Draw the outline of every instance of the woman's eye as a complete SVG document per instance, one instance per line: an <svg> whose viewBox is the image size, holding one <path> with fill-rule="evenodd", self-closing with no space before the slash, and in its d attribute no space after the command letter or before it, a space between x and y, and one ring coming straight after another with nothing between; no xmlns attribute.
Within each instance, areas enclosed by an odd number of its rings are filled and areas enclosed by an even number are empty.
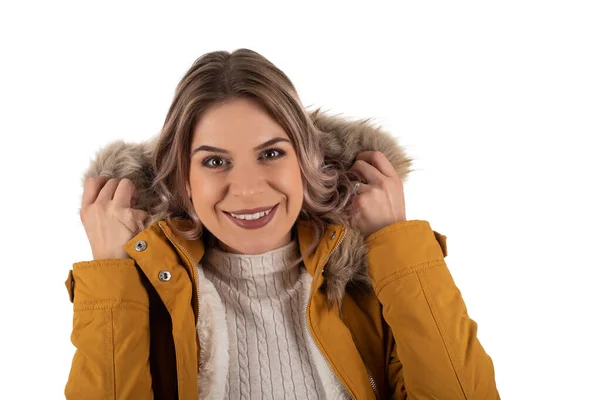
<svg viewBox="0 0 600 400"><path fill-rule="evenodd" d="M221 158L217 157L208 157L202 164L210 168L218 168L224 165L225 161Z"/></svg>
<svg viewBox="0 0 600 400"><path fill-rule="evenodd" d="M285 154L282 150L276 149L267 149L263 154L264 158L267 159L271 159L278 158L284 155Z"/></svg>

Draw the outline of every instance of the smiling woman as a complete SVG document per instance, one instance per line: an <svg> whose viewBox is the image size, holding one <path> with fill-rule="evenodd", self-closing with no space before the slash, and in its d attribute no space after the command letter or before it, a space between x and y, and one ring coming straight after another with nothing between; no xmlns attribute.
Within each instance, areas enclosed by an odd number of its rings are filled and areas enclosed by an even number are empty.
<svg viewBox="0 0 600 400"><path fill-rule="evenodd" d="M86 174L81 216L95 259L74 264L66 283L75 312L72 340L77 349L65 391L67 398L160 399L385 399L389 398L498 399L492 362L477 338L477 325L468 317L465 305L446 265L446 237L432 230L427 221L406 220L403 183L411 161L391 136L367 123L305 111L289 78L262 55L245 48L232 52L217 51L198 58L179 83L159 138L142 144L113 143L101 151Z"/></svg>
<svg viewBox="0 0 600 400"><path fill-rule="evenodd" d="M316 247L316 238L322 235L329 221L349 226L353 182L350 175L345 172L348 167L340 168L335 159L327 161L321 134L302 105L293 84L285 74L265 58L248 49L240 49L233 53L221 52L208 53L197 60L181 81L155 148L154 159L156 174L152 187L165 201L155 202L149 224L166 218L177 234L188 239L203 238L204 243L234 252L257 254L280 247L292 239L297 218L312 222L316 236L311 251ZM266 208L275 211L265 225L245 217L237 219L230 214L256 214L246 210ZM184 227L170 222L179 219L191 220L192 224ZM346 154L349 163L357 154ZM293 262L302 263L300 256ZM247 228L257 228L249 233Z"/></svg>

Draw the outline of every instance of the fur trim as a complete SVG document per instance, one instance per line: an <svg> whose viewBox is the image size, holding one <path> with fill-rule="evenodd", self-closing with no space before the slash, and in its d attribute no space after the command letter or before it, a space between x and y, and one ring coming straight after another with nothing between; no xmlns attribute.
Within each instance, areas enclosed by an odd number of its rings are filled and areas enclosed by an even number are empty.
<svg viewBox="0 0 600 400"><path fill-rule="evenodd" d="M213 284L205 278L202 268L198 266L199 315L203 318L198 319L197 329L200 345L200 364L198 378L198 399L224 399L226 382L228 378L229 365L228 336L226 317L226 313L222 302Z"/></svg>
<svg viewBox="0 0 600 400"><path fill-rule="evenodd" d="M404 181L410 170L411 160L393 137L366 119L352 121L340 116L326 115L318 109L309 113L315 126L321 133L320 137L325 154L325 161L333 160L340 170L347 171L352 165L357 155L364 151L382 151L390 161L399 177ZM152 153L157 139L153 139L147 142L132 144L126 143L122 140L111 143L99 151L81 180L93 176L104 176L118 178L128 178L134 183L139 197L136 208L147 209L161 200L157 194L150 189L154 174L152 163ZM356 289L367 290L371 287L366 264L366 248L363 237L358 232L348 229L346 236L340 247L329 259L325 276L325 289L329 303L340 302L347 289ZM339 223L341 215L326 215L325 218L334 223ZM162 218L167 216L156 216Z"/></svg>

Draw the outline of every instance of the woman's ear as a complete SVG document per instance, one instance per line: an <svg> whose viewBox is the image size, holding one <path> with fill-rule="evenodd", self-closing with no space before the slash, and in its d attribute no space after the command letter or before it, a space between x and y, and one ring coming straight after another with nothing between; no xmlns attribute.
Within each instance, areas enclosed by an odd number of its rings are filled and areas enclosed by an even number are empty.
<svg viewBox="0 0 600 400"><path fill-rule="evenodd" d="M186 184L186 195L188 198L190 202L191 203L193 204L192 198L190 185L188 184Z"/></svg>

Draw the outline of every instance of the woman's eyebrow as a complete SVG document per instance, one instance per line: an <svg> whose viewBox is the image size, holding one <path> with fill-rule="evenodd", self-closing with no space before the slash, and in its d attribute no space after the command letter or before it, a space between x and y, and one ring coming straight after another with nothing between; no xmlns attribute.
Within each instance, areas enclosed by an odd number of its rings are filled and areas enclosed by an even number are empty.
<svg viewBox="0 0 600 400"><path fill-rule="evenodd" d="M192 156L196 153L200 151L205 151L219 153L228 154L230 151L216 147L207 145L203 145L194 149L191 154ZM255 151L271 146L279 142L286 142L291 143L288 139L281 137L275 137L257 146L253 150Z"/></svg>

